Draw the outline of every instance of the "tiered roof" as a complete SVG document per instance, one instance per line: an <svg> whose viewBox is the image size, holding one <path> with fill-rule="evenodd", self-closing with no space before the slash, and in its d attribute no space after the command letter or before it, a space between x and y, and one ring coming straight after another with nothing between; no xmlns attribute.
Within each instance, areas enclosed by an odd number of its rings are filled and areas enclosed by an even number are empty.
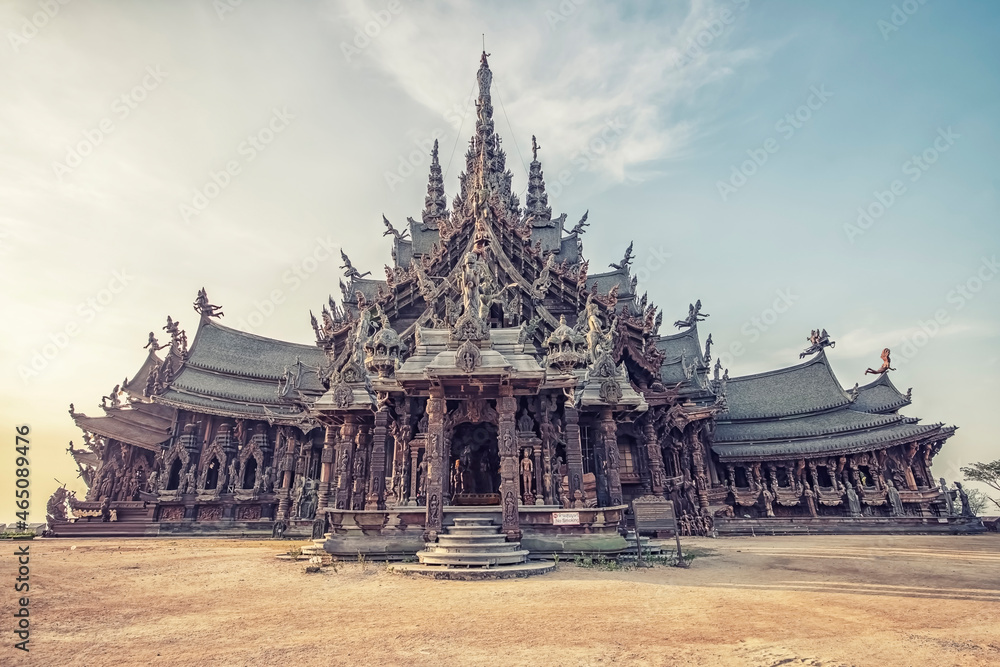
<svg viewBox="0 0 1000 667"><path fill-rule="evenodd" d="M255 417L280 422L294 421L305 416L310 402L325 390L319 376L326 364L326 357L322 349L314 346L285 342L231 329L203 316L189 353L180 370L166 388L153 399L162 404L212 414L242 418Z"/></svg>
<svg viewBox="0 0 1000 667"><path fill-rule="evenodd" d="M772 459L818 455L839 455L886 447L913 441L947 437L956 429L940 424L919 425L918 420L898 414L896 410L910 401L896 390L887 377L883 376L855 393L847 393L837 380L824 352L820 351L815 357L801 364L783 369L729 379L726 391L728 408L718 416L713 448L721 460Z"/></svg>

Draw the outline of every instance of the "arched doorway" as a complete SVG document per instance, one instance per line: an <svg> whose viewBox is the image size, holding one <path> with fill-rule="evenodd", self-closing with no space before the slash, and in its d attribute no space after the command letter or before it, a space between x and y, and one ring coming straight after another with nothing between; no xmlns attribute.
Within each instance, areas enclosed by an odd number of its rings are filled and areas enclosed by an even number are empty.
<svg viewBox="0 0 1000 667"><path fill-rule="evenodd" d="M500 479L499 468L500 463L496 425L487 422L473 423L466 422L458 425L453 430L450 441L448 479L452 505L498 505L500 501L499 490Z"/></svg>

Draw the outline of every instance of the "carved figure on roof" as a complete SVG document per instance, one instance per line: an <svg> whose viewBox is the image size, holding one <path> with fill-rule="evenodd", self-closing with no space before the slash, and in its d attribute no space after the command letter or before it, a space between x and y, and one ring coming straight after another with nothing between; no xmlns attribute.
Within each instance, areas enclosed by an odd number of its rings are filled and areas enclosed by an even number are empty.
<svg viewBox="0 0 1000 667"><path fill-rule="evenodd" d="M464 314L482 317L480 311L482 304L481 287L488 279L486 273L487 269L484 263L480 262L479 257L476 253L469 252L465 255L462 271L459 277L459 284L463 297Z"/></svg>
<svg viewBox="0 0 1000 667"><path fill-rule="evenodd" d="M393 235L397 241L405 240L408 237L410 233L408 229L404 229L402 233L395 229L383 213L383 223L387 229L383 234L383 236Z"/></svg>
<svg viewBox="0 0 1000 667"><path fill-rule="evenodd" d="M704 358L704 362L706 366L710 364L711 358L710 350L713 343L712 334L710 333L707 338L705 343Z"/></svg>
<svg viewBox="0 0 1000 667"><path fill-rule="evenodd" d="M214 305L209 302L205 288L203 287L198 292L195 301L193 305L196 312L207 317L222 317L225 315L221 310L221 306Z"/></svg>
<svg viewBox="0 0 1000 667"><path fill-rule="evenodd" d="M871 368L866 369L865 374L870 374L881 375L891 370L897 370L891 367L890 352L890 348L885 348L881 355L883 362L880 368L876 370Z"/></svg>
<svg viewBox="0 0 1000 667"><path fill-rule="evenodd" d="M119 397L121 385L116 385L108 396L102 396L100 407L106 410L111 409L118 408L122 405Z"/></svg>
<svg viewBox="0 0 1000 667"><path fill-rule="evenodd" d="M363 278L371 274L370 270L362 274L354 267L349 258L343 250L341 250L342 261L345 263L340 268L345 270L344 276L349 279L354 280Z"/></svg>
<svg viewBox="0 0 1000 667"><path fill-rule="evenodd" d="M633 260L633 250L634 242L631 242L627 248L624 256L620 263L610 263L609 266L615 269L627 271Z"/></svg>
<svg viewBox="0 0 1000 667"><path fill-rule="evenodd" d="M603 329L597 303L593 300L593 293L588 297L585 307L585 319L587 326L587 331L585 335L590 355L591 364L596 362L600 354L610 352L610 342L609 337Z"/></svg>
<svg viewBox="0 0 1000 667"><path fill-rule="evenodd" d="M151 331L146 345L142 349L150 349L151 352L155 352L168 346L168 344L160 345L153 331Z"/></svg>
<svg viewBox="0 0 1000 667"><path fill-rule="evenodd" d="M800 354L800 359L818 352L827 347L834 348L836 343L829 340L829 335L825 329L821 330L817 329L812 331L807 340L811 345Z"/></svg>
<svg viewBox="0 0 1000 667"><path fill-rule="evenodd" d="M702 321L711 315L707 314L702 314L701 311L702 305L700 299L693 304L689 304L689 312L686 319L675 321L674 326L678 328L689 328L693 326L698 322Z"/></svg>
<svg viewBox="0 0 1000 667"><path fill-rule="evenodd" d="M583 215L579 222L574 226L570 232L570 234L574 234L581 235L585 232L585 228L589 226L589 222L588 224L587 221L589 214L589 208Z"/></svg>

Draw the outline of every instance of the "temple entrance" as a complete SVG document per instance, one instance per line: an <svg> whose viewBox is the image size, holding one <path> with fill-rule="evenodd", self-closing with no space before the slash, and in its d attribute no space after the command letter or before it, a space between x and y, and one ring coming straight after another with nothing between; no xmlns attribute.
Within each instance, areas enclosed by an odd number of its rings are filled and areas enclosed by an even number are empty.
<svg viewBox="0 0 1000 667"><path fill-rule="evenodd" d="M500 482L497 426L491 423L463 423L456 426L452 434L449 461L449 487L452 505L500 505L499 487Z"/></svg>

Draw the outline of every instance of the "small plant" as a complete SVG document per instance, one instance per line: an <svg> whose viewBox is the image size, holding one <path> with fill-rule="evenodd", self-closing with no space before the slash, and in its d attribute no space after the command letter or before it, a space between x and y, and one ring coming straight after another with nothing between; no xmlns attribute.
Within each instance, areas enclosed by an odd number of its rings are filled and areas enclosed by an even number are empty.
<svg viewBox="0 0 1000 667"><path fill-rule="evenodd" d="M558 567L560 560L558 552L553 554L554 565Z"/></svg>
<svg viewBox="0 0 1000 667"><path fill-rule="evenodd" d="M357 556L357 560L361 567L362 572L367 572L368 561L366 555L359 550Z"/></svg>
<svg viewBox="0 0 1000 667"><path fill-rule="evenodd" d="M302 547L298 547L289 550L288 555L294 559L298 559L302 554Z"/></svg>

